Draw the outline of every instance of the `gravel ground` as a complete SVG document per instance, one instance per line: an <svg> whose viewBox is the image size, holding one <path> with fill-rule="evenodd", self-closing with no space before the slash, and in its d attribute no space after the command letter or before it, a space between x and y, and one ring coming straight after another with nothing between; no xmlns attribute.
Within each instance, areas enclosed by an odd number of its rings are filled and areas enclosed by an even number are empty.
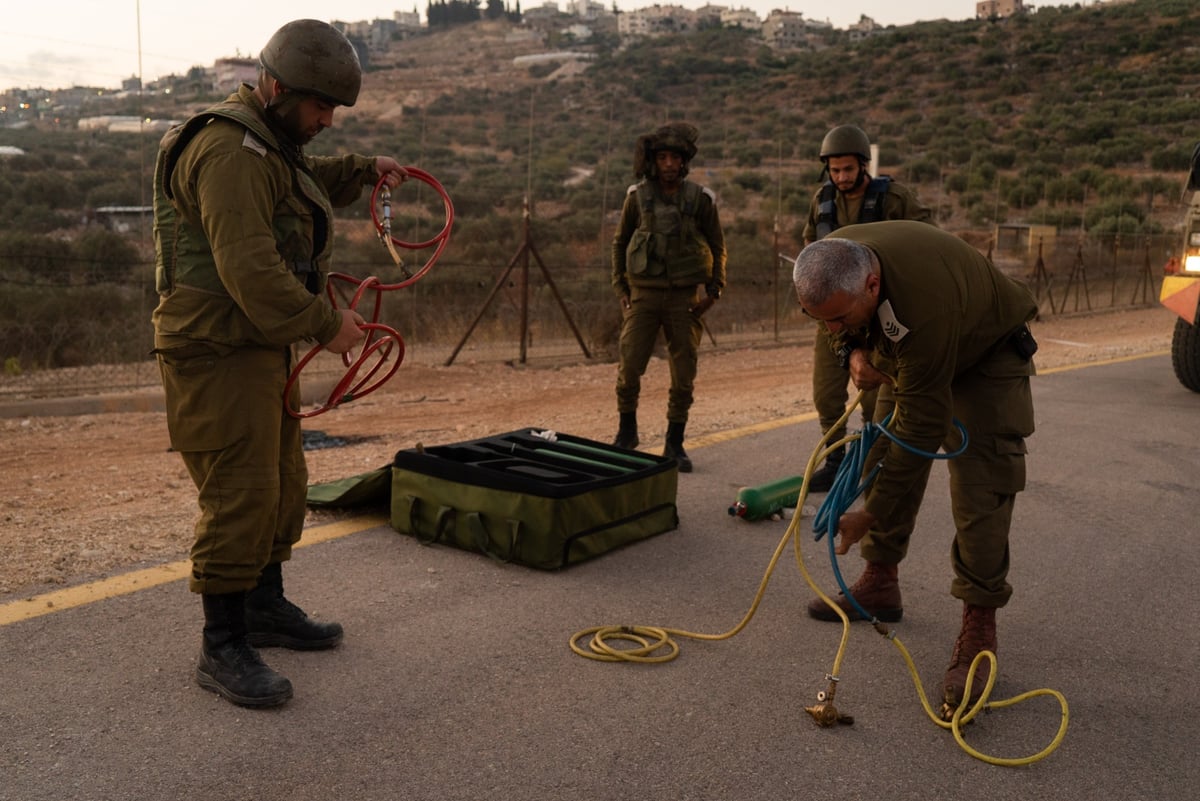
<svg viewBox="0 0 1200 801"><path fill-rule="evenodd" d="M26 416L1 419L0 504L0 599L109 575L117 572L186 558L196 511L194 489L177 455L169 451L163 413L116 412L75 416ZM398 449L456 442L525 427L546 428L605 441L615 432L614 364L601 362L537 368L500 362L476 363L461 359L449 368L422 362L420 353L409 353L402 368L383 390L306 421L305 428L347 441L346 446L309 451L310 481L319 482L350 476L388 463ZM705 343L688 434L690 438L811 411L811 344L718 350ZM1042 370L1169 349L1174 315L1158 306L1118 311L1053 317L1033 324L1041 349L1035 360ZM661 447L668 380L666 362L655 358L644 381L640 420L644 448ZM313 511L309 524L332 520L334 513Z"/></svg>

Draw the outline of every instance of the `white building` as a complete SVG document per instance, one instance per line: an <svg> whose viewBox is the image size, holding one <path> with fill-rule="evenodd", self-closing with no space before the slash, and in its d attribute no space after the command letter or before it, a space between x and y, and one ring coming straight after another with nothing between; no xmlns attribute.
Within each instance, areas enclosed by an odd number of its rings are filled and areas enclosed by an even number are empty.
<svg viewBox="0 0 1200 801"><path fill-rule="evenodd" d="M618 34L622 36L642 36L649 37L690 32L696 29L696 13L680 6L656 5L626 12L618 16Z"/></svg>
<svg viewBox="0 0 1200 801"><path fill-rule="evenodd" d="M1023 13L1024 9L1022 0L982 0L976 3L976 15L978 19L1001 18Z"/></svg>
<svg viewBox="0 0 1200 801"><path fill-rule="evenodd" d="M258 60L248 58L223 58L215 60L213 70L213 89L222 92L231 92L237 89L241 83L256 84L258 72Z"/></svg>
<svg viewBox="0 0 1200 801"><path fill-rule="evenodd" d="M762 24L762 36L769 46L780 48L798 48L807 46L808 23L800 12L773 10Z"/></svg>
<svg viewBox="0 0 1200 801"><path fill-rule="evenodd" d="M752 9L742 8L731 9L727 8L722 10L720 17L721 23L723 27L738 27L753 30L757 30L761 29L762 21Z"/></svg>
<svg viewBox="0 0 1200 801"><path fill-rule="evenodd" d="M608 6L594 0L568 0L566 5L567 9L567 13L585 20L593 20L604 17L611 16L611 12Z"/></svg>

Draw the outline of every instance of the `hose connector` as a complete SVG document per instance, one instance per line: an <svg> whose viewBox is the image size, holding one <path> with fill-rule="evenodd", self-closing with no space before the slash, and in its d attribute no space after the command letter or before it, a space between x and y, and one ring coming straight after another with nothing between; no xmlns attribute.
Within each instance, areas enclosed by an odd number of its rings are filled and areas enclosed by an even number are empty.
<svg viewBox="0 0 1200 801"><path fill-rule="evenodd" d="M809 713L820 727L831 727L838 724L853 725L854 717L839 712L833 702L836 689L837 677L829 676L830 684L828 690L817 693L817 704L803 708Z"/></svg>

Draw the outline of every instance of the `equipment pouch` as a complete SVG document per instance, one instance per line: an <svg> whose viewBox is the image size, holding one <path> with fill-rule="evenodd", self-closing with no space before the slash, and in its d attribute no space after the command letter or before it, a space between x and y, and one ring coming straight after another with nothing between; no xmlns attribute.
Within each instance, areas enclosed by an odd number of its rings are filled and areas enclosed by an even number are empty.
<svg viewBox="0 0 1200 801"><path fill-rule="evenodd" d="M652 233L645 231L637 230L633 234L626 248L626 269L629 274L642 276L647 275L650 262L650 253L652 238Z"/></svg>

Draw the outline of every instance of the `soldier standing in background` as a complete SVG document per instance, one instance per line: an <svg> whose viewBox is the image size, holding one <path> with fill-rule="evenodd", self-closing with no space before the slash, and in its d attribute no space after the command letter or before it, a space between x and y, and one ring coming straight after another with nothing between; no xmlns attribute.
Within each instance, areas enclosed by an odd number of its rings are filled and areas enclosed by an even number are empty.
<svg viewBox="0 0 1200 801"><path fill-rule="evenodd" d="M637 139L634 172L639 182L629 187L612 247L612 281L623 311L619 343L620 360L616 390L620 426L613 444L632 449L639 443L636 413L642 379L660 329L666 336L671 376L664 455L676 459L680 472L691 472L693 464L683 448L684 432L692 402L702 330L701 316L720 298L726 279L726 248L713 192L686 179L690 162L696 154L697 128L686 123L669 123Z"/></svg>
<svg viewBox="0 0 1200 801"><path fill-rule="evenodd" d="M853 125L840 125L830 130L823 139L820 156L827 179L813 197L803 235L805 246L823 238L844 225L899 219L915 220L932 224L932 212L918 200L914 191L886 176L872 177L867 171L871 161L870 139L862 129ZM851 342L833 341L824 325L817 323L815 335L812 387L814 404L818 413L822 434L828 433L844 412L848 398L847 381L848 355ZM809 491L828 492L846 451L842 448L830 453L826 462L810 479ZM877 392L864 393L861 410L866 421L874 418ZM830 437L830 443L843 438L846 432L843 426ZM885 407L881 407L881 417L890 410L886 386L883 390Z"/></svg>

